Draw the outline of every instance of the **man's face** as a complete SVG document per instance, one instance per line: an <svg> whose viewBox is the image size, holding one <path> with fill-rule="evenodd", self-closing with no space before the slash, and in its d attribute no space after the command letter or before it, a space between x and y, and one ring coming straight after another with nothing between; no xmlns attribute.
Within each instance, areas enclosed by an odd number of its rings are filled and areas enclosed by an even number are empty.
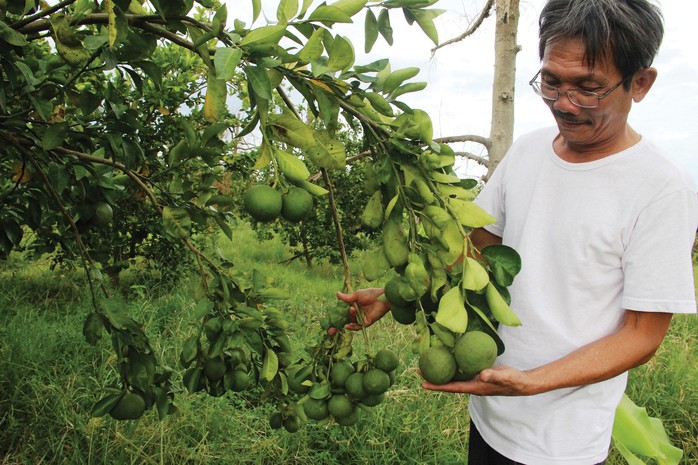
<svg viewBox="0 0 698 465"><path fill-rule="evenodd" d="M597 108L581 108L571 103L564 91L578 89L602 94L623 79L619 71L609 59L598 61L592 70L584 62L584 49L580 39L569 39L550 44L545 48L540 77L542 82L560 89L560 97L555 101L544 100L552 112L562 137L572 150L582 153L612 153L624 137L627 126L627 117L632 104L632 96L622 85L600 100Z"/></svg>

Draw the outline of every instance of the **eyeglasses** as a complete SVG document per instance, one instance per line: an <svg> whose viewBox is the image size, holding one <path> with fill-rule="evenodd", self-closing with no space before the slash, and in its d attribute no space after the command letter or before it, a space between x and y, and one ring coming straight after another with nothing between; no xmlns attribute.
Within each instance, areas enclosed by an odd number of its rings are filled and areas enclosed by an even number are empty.
<svg viewBox="0 0 698 465"><path fill-rule="evenodd" d="M561 93L565 93L573 105L583 108L594 108L598 107L600 100L608 96L613 91L631 78L632 75L625 78L603 93L601 94L591 91L587 91L580 89L570 89L566 91L562 91L558 88L536 80L540 74L540 69L533 78L529 82L529 84L537 95L548 101L555 101L559 98Z"/></svg>

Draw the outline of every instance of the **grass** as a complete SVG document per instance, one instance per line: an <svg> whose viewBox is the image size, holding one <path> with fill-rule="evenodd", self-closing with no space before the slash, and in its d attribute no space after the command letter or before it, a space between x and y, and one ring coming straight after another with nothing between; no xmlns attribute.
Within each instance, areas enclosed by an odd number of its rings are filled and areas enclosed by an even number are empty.
<svg viewBox="0 0 698 465"><path fill-rule="evenodd" d="M179 412L160 422L153 413L136 422L117 422L107 418L90 418L90 410L102 390L115 376L115 362L107 340L93 347L84 342L82 325L90 306L85 280L76 274L51 272L41 263L8 262L0 274L0 464L255 464L445 464L465 462L468 417L466 397L423 391L419 386L415 355L411 354L412 329L384 319L369 330L370 352L389 346L401 355L398 382L389 392L387 401L363 415L357 427L345 428L307 424L296 434L270 430L267 419L274 407L256 402L252 394L217 398L179 393L176 402ZM662 419L672 440L686 451L682 465L698 464L698 425L694 416L698 409L698 323L694 315L676 316L665 342L651 362L631 372L628 393L635 402ZM279 265L290 253L277 239L259 244L244 222L237 227L233 241L217 241L218 253L234 263L240 280L249 279L248 271L257 267L272 285L292 289L292 298L277 305L290 315L293 342L298 351L319 334L317 319L324 306L336 304L334 294L341 286L342 274L338 267L322 264L309 271L302 263ZM122 276L123 293L114 292L113 298L122 303L125 312L142 322L161 361L176 367L181 344L191 331L195 279L185 279L175 287L168 283L136 281L131 269ZM363 337L355 337L355 354L366 350ZM609 465L619 465L625 462L612 450Z"/></svg>

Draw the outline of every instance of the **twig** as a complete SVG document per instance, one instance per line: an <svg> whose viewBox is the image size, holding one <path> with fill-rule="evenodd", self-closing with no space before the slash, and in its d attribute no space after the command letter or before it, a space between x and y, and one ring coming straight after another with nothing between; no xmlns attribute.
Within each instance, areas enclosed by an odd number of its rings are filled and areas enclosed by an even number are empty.
<svg viewBox="0 0 698 465"><path fill-rule="evenodd" d="M464 39L475 32L480 26L484 20L489 16L491 11L494 4L494 0L488 0L477 19L470 26L467 31L460 35L455 38L446 41L438 45L431 50L433 55L438 49L460 41Z"/></svg>
<svg viewBox="0 0 698 465"><path fill-rule="evenodd" d="M10 26L10 27L14 29L18 29L22 27L35 21L36 20L49 15L73 3L78 0L65 0L55 5L41 10L33 15L24 18L19 20Z"/></svg>

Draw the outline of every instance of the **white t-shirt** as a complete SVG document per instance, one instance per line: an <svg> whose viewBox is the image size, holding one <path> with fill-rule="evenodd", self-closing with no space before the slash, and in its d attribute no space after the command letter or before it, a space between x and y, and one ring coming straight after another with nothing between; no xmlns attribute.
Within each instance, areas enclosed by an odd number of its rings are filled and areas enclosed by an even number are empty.
<svg viewBox="0 0 698 465"><path fill-rule="evenodd" d="M566 163L555 154L551 146L558 132L556 127L536 131L518 139L475 201L497 219L497 223L486 228L522 255L522 270L510 288L513 309L522 321L522 327L498 327L506 348L496 363L527 370L552 361L617 330L624 317L624 309L653 312L696 313L691 250L698 224L698 198L692 178L645 138L631 148L596 161L584 163ZM616 407L625 389L627 373L606 381L581 387L560 389L538 395L521 397L492 396L488 397L471 396L469 407L472 419L487 443L507 458L531 465L589 465L603 461L607 457Z"/></svg>

